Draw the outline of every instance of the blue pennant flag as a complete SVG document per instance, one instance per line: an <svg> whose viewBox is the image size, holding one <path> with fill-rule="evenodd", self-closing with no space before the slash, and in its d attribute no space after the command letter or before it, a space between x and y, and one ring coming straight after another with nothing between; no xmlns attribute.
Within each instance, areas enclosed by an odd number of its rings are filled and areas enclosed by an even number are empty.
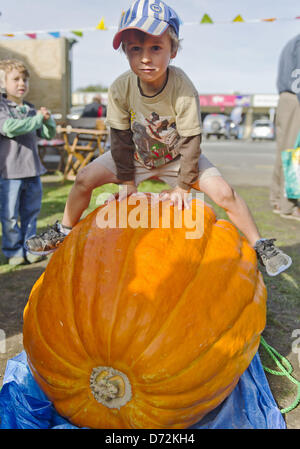
<svg viewBox="0 0 300 449"><path fill-rule="evenodd" d="M51 32L47 33L54 37L57 38L61 37L60 36L60 33L58 32Z"/></svg>

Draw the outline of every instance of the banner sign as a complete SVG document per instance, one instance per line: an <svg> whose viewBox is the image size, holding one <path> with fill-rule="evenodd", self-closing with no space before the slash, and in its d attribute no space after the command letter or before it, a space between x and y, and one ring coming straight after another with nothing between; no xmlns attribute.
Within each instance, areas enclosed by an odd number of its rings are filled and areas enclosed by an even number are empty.
<svg viewBox="0 0 300 449"><path fill-rule="evenodd" d="M200 106L205 107L205 106L218 107L231 107L240 106L249 107L251 103L251 95L199 95Z"/></svg>

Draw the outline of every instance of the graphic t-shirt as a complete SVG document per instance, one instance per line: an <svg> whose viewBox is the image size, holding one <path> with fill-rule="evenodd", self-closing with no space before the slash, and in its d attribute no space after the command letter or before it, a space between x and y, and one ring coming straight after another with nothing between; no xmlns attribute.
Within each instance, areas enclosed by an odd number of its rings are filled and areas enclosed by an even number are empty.
<svg viewBox="0 0 300 449"><path fill-rule="evenodd" d="M118 77L109 89L107 115L106 124L114 129L123 130L131 129L135 146L134 158L148 169L164 165L178 156L180 147L180 138L195 136L201 134L201 118L198 93L190 80L182 70L171 65L168 70L168 80L161 92L152 97L143 96L139 88L138 78L133 72L129 71Z"/></svg>

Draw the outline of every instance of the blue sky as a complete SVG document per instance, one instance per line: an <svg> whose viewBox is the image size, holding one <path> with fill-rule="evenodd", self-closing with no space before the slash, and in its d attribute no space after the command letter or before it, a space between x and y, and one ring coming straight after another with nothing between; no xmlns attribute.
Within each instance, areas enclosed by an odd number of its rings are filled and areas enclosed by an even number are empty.
<svg viewBox="0 0 300 449"><path fill-rule="evenodd" d="M183 22L181 29L182 48L173 63L184 69L200 93L229 93L238 92L242 94L263 93L276 93L276 74L279 55L282 48L288 40L300 32L300 20L280 20L270 23L231 23L207 25L198 25L205 12L216 22L230 22L239 14L246 20L275 17L279 19L292 19L300 14L300 2L293 0L169 0L168 4L176 10ZM132 2L125 0L3 0L0 5L0 33L21 31L75 29L96 27L102 16L107 27L117 26L122 9L126 10ZM112 40L115 30L111 29L105 31L86 31L82 38L76 37L78 42L73 48L73 89L99 83L108 86L121 73L128 69L128 64L125 56L112 48ZM69 33L64 33L65 36L75 38ZM38 38L46 38L39 34ZM22 35L17 37L28 39Z"/></svg>

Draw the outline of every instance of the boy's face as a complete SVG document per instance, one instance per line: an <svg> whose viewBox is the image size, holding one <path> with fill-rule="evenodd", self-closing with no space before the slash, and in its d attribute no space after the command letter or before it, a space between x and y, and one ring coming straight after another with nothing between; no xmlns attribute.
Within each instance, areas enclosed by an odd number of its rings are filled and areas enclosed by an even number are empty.
<svg viewBox="0 0 300 449"><path fill-rule="evenodd" d="M12 69L10 72L6 73L6 81L5 86L6 90L7 98L17 103L21 103L28 91L29 85L29 81L27 76L23 73L16 69Z"/></svg>
<svg viewBox="0 0 300 449"><path fill-rule="evenodd" d="M149 35L133 29L124 31L123 36L123 40L125 47L126 54L128 58L130 66L133 72L139 77L144 94L147 88L152 91L159 90L163 85L166 79L167 68L171 59L176 56L176 51L172 53L171 46L171 39L167 29L161 36L155 36Z"/></svg>

